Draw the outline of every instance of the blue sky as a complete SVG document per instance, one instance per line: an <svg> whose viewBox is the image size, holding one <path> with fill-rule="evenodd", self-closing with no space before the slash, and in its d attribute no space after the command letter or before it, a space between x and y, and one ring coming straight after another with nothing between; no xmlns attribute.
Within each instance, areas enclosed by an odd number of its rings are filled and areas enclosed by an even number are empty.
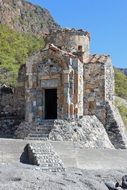
<svg viewBox="0 0 127 190"><path fill-rule="evenodd" d="M59 24L63 27L76 28L82 28L90 32L91 37L90 48L90 52L94 54L96 53L101 54L107 54L111 55L113 66L127 68L127 0L60 0L28 0L33 3L41 6L48 9L55 20Z"/></svg>

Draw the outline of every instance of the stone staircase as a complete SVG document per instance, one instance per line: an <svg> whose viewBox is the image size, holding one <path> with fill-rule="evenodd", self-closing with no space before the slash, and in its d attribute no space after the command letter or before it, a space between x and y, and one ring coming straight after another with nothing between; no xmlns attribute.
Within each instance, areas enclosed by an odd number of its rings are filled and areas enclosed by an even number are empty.
<svg viewBox="0 0 127 190"><path fill-rule="evenodd" d="M37 125L32 126L32 129L31 127L30 132L25 139L30 140L48 140L49 134L53 126L54 122L54 120L43 120L45 121L41 121L43 122Z"/></svg>
<svg viewBox="0 0 127 190"><path fill-rule="evenodd" d="M57 172L64 171L65 169L61 159L59 157L53 147L50 143L46 141L47 142L35 143L31 143L27 145L28 155L29 159L29 163L35 165L40 166L43 171L48 171Z"/></svg>

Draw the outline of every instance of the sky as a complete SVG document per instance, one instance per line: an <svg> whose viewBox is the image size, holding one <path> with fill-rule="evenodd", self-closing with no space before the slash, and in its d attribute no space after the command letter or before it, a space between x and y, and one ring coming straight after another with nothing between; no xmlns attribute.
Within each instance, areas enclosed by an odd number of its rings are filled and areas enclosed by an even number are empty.
<svg viewBox="0 0 127 190"><path fill-rule="evenodd" d="M116 67L127 68L127 0L60 0L29 0L30 2L40 6L49 10L51 14L57 23L63 27L70 28L84 29L88 31L91 37L90 44L90 54L107 54L111 56L113 65Z"/></svg>

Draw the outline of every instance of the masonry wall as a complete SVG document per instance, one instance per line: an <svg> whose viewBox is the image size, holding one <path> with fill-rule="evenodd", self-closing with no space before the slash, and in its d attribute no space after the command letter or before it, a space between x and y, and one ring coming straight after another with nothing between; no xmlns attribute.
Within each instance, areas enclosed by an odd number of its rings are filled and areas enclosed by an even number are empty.
<svg viewBox="0 0 127 190"><path fill-rule="evenodd" d="M105 124L106 113L105 106L105 67L104 63L87 63L85 64L84 65L84 115L96 115L99 120L104 124Z"/></svg>
<svg viewBox="0 0 127 190"><path fill-rule="evenodd" d="M114 72L113 67L111 61L111 60L112 59L108 58L105 64L105 101L109 102L113 102L114 92L114 86L115 88L114 79Z"/></svg>
<svg viewBox="0 0 127 190"><path fill-rule="evenodd" d="M24 99L22 99L19 89L17 89L18 93L17 95L16 91L14 94L6 94L0 95L0 137L13 137L14 129L15 131L15 126L20 124L21 121L23 121L25 113L25 103ZM20 93L20 97L19 95Z"/></svg>
<svg viewBox="0 0 127 190"><path fill-rule="evenodd" d="M23 121L25 117L25 76L26 78L25 71L25 65L24 65L20 67L19 73L17 86L14 90L14 92L9 94L3 93L0 94L0 137L13 137L13 135L16 125L19 125L21 121Z"/></svg>
<svg viewBox="0 0 127 190"><path fill-rule="evenodd" d="M80 51L84 52L83 56L85 57L88 56L89 52L89 46L90 36L88 32L81 30L69 29L71 30L67 29L60 29L62 30L53 31L47 39L47 43L52 43L58 47L59 47L63 50L70 52L78 52L80 46L82 50Z"/></svg>

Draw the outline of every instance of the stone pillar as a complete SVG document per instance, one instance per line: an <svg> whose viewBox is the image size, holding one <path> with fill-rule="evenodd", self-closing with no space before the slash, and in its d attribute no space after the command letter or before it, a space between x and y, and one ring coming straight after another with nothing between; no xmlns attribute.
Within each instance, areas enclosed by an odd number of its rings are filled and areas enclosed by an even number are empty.
<svg viewBox="0 0 127 190"><path fill-rule="evenodd" d="M74 89L75 87L74 94L74 111L75 117L80 118L78 117L83 116L83 63L82 63L78 60L76 61L75 62L75 66L74 70L75 68L74 81Z"/></svg>
<svg viewBox="0 0 127 190"><path fill-rule="evenodd" d="M36 97L37 103L37 113L36 118L37 122L41 123L39 122L43 121L41 120L44 119L44 91L41 87L37 89L37 93Z"/></svg>
<svg viewBox="0 0 127 190"><path fill-rule="evenodd" d="M69 119L70 117L70 97L69 86L70 88L69 79L69 70L63 70L63 79L64 93L64 106L63 104L64 108L64 114L63 118L65 119Z"/></svg>
<svg viewBox="0 0 127 190"><path fill-rule="evenodd" d="M25 117L26 121L30 122L34 121L34 120L36 117L37 108L36 95L36 75L32 74L34 73L29 73L28 76L28 83L26 85L26 112Z"/></svg>
<svg viewBox="0 0 127 190"><path fill-rule="evenodd" d="M62 84L60 83L61 86L58 86L57 91L57 118L59 119L63 119L62 115L63 113L62 114L63 104L63 96L62 89L63 91L62 86Z"/></svg>
<svg viewBox="0 0 127 190"><path fill-rule="evenodd" d="M70 107L70 118L74 118L74 70L72 69L70 73L70 102L71 100Z"/></svg>

